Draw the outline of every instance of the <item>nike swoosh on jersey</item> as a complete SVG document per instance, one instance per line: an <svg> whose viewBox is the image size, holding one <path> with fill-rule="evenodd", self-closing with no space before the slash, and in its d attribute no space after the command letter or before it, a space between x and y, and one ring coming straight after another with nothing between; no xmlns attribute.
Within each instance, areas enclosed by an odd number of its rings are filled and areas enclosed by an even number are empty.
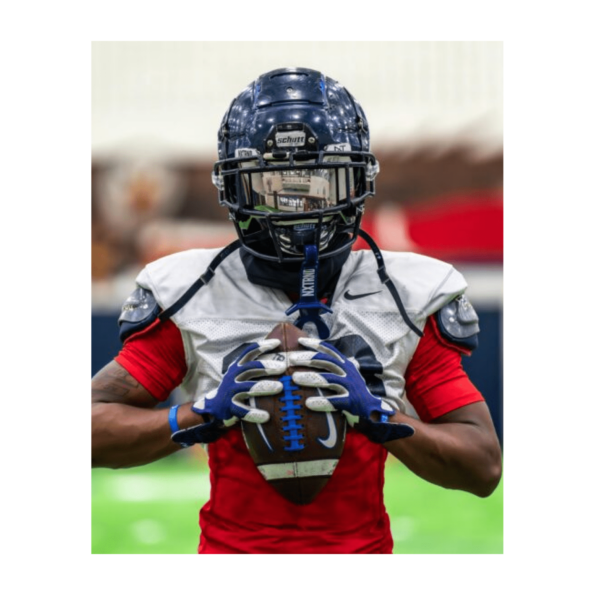
<svg viewBox="0 0 595 595"><path fill-rule="evenodd" d="M345 292L344 297L349 300L353 300L380 293L382 290L367 293L359 294L350 294L349 290Z"/></svg>

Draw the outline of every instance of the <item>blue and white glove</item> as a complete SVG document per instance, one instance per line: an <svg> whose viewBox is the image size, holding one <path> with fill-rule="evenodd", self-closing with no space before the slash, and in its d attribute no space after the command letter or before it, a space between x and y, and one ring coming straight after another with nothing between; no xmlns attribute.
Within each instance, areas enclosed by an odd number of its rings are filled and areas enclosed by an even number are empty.
<svg viewBox="0 0 595 595"><path fill-rule="evenodd" d="M355 364L344 356L334 347L328 343L313 338L300 338L298 342L312 351L292 352L288 363L293 366L304 366L323 371L295 372L292 377L294 382L301 386L321 388L336 392L337 396L313 396L306 399L306 405L310 410L323 412L342 411L350 425L366 435L372 442L381 443L413 435L414 429L408 424L387 422L388 418L396 412L379 397L370 393L365 381Z"/></svg>
<svg viewBox="0 0 595 595"><path fill-rule="evenodd" d="M270 360L254 361L261 355L278 347L281 342L276 339L268 339L249 345L229 367L224 375L219 387L210 391L193 404L191 410L205 418L205 423L182 430L175 431L172 435L173 441L186 446L198 443L207 443L214 442L230 427L236 423L239 419L254 423L263 423L269 420L269 413L254 406L254 397L277 394L283 391L283 383L273 380L256 380L264 377L281 375L286 371L287 363L283 361Z"/></svg>

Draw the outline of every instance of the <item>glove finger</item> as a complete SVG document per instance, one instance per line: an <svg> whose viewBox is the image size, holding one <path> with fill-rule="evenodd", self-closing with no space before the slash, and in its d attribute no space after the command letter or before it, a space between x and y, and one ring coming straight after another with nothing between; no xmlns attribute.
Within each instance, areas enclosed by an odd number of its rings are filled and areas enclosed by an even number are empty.
<svg viewBox="0 0 595 595"><path fill-rule="evenodd" d="M351 427L359 421L359 416L350 413L341 407L345 405L341 401L337 404L335 401L336 398L319 396L313 396L306 399L305 404L308 409L317 412L333 412L342 411L343 415L346 417L348 422Z"/></svg>
<svg viewBox="0 0 595 595"><path fill-rule="evenodd" d="M342 378L332 374L323 374L307 371L309 372L294 372L292 379L296 385L303 387L323 388L337 393L338 394L331 397L347 397L349 396L347 387L343 385Z"/></svg>
<svg viewBox="0 0 595 595"><path fill-rule="evenodd" d="M308 387L327 387L329 384L328 380L321 374L311 371L303 371L299 372L293 372L292 377L293 382L299 386Z"/></svg>
<svg viewBox="0 0 595 595"><path fill-rule="evenodd" d="M390 415L394 415L395 411L390 405L381 399L380 398L380 403L382 411L380 411L381 415L386 414Z"/></svg>
<svg viewBox="0 0 595 595"><path fill-rule="evenodd" d="M279 339L267 339L250 344L240 355L237 360L238 365L242 366L248 362L258 358L262 354L278 347L281 343Z"/></svg>
<svg viewBox="0 0 595 595"><path fill-rule="evenodd" d="M306 399L305 404L307 408L313 411L320 412L334 412L338 410L333 406L331 401L327 398L322 396L314 396Z"/></svg>
<svg viewBox="0 0 595 595"><path fill-rule="evenodd" d="M268 421L270 417L269 413L265 410L259 409L254 406L247 406L241 402L236 402L234 397L234 401L230 404L230 410L232 413L243 421L254 423L264 423ZM243 396L250 399L252 405L255 403L254 398L250 398L246 392ZM242 395L236 395L239 397Z"/></svg>
<svg viewBox="0 0 595 595"><path fill-rule="evenodd" d="M245 382L240 385L243 390L239 391L231 398L231 402L241 406L245 406L245 404L252 397L276 395L283 391L284 387L281 382L273 380L263 380L256 382Z"/></svg>
<svg viewBox="0 0 595 595"><path fill-rule="evenodd" d="M342 362L346 359L341 352L329 343L316 339L308 337L301 337L297 340L301 345L307 348L329 356Z"/></svg>
<svg viewBox="0 0 595 595"><path fill-rule="evenodd" d="M252 423L266 423L270 418L269 413L263 410L259 409L250 409L241 420Z"/></svg>
<svg viewBox="0 0 595 595"><path fill-rule="evenodd" d="M344 361L340 361L333 357L324 353L317 353L313 351L293 351L288 354L288 365L297 367L302 366L310 368L318 368L332 372L340 376L346 376L345 368L350 364Z"/></svg>
<svg viewBox="0 0 595 595"><path fill-rule="evenodd" d="M249 395L254 396L265 396L278 394L284 390L284 385L280 381L270 380L260 380L262 381L255 382L248 392Z"/></svg>
<svg viewBox="0 0 595 595"><path fill-rule="evenodd" d="M346 372L342 365L337 360L326 355L312 352L300 351L288 353L288 365L296 367L310 367L324 370L337 375L338 376L347 376Z"/></svg>
<svg viewBox="0 0 595 595"><path fill-rule="evenodd" d="M255 423L266 423L270 418L269 413L263 409L259 409L256 405L256 398L260 396L266 396L280 393L283 389L283 383L276 381L265 380L260 382L254 383L252 387L247 391L239 393L233 397L230 407L230 411L236 416L244 421Z"/></svg>
<svg viewBox="0 0 595 595"><path fill-rule="evenodd" d="M266 376L276 376L284 374L287 368L287 361L267 360L263 360L261 361L257 361L249 362L241 366L242 370L235 378L236 382L241 382L255 378Z"/></svg>
<svg viewBox="0 0 595 595"><path fill-rule="evenodd" d="M314 396L306 399L306 406L310 409L316 411L343 411L352 404L348 396L325 397L321 396Z"/></svg>

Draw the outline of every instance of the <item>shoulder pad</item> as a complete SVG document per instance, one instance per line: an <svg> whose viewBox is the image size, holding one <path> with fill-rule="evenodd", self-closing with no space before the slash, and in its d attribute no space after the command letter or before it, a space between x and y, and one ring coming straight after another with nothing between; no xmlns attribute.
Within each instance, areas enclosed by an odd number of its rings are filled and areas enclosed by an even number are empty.
<svg viewBox="0 0 595 595"><path fill-rule="evenodd" d="M476 312L468 299L465 295L460 295L438 311L436 318L440 332L447 341L468 351L472 351L478 346L479 320Z"/></svg>
<svg viewBox="0 0 595 595"><path fill-rule="evenodd" d="M151 291L139 286L135 290L127 299L123 304L121 313L118 322L120 329L119 335L122 343L130 336L145 329L156 320L161 310L154 297Z"/></svg>
<svg viewBox="0 0 595 595"><path fill-rule="evenodd" d="M382 251L386 266L386 270L393 281L402 298L405 309L415 317L418 312L421 319L437 312L443 307L466 290L467 284L462 274L450 264L427 256L413 253L398 253Z"/></svg>

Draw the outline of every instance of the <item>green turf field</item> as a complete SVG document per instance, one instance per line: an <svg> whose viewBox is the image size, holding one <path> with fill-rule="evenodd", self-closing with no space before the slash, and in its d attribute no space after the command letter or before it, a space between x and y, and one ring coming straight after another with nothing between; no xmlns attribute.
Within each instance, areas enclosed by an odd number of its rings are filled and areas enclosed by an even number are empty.
<svg viewBox="0 0 595 595"><path fill-rule="evenodd" d="M205 463L184 451L165 460L143 467L125 470L96 469L92 471L92 554L110 553L184 553L195 554L198 542L198 511L208 496L209 484ZM391 522L396 554L438 554L503 553L503 489L502 484L489 499L481 499L465 493L442 489L422 481L397 462L389 458L386 475L385 499Z"/></svg>

